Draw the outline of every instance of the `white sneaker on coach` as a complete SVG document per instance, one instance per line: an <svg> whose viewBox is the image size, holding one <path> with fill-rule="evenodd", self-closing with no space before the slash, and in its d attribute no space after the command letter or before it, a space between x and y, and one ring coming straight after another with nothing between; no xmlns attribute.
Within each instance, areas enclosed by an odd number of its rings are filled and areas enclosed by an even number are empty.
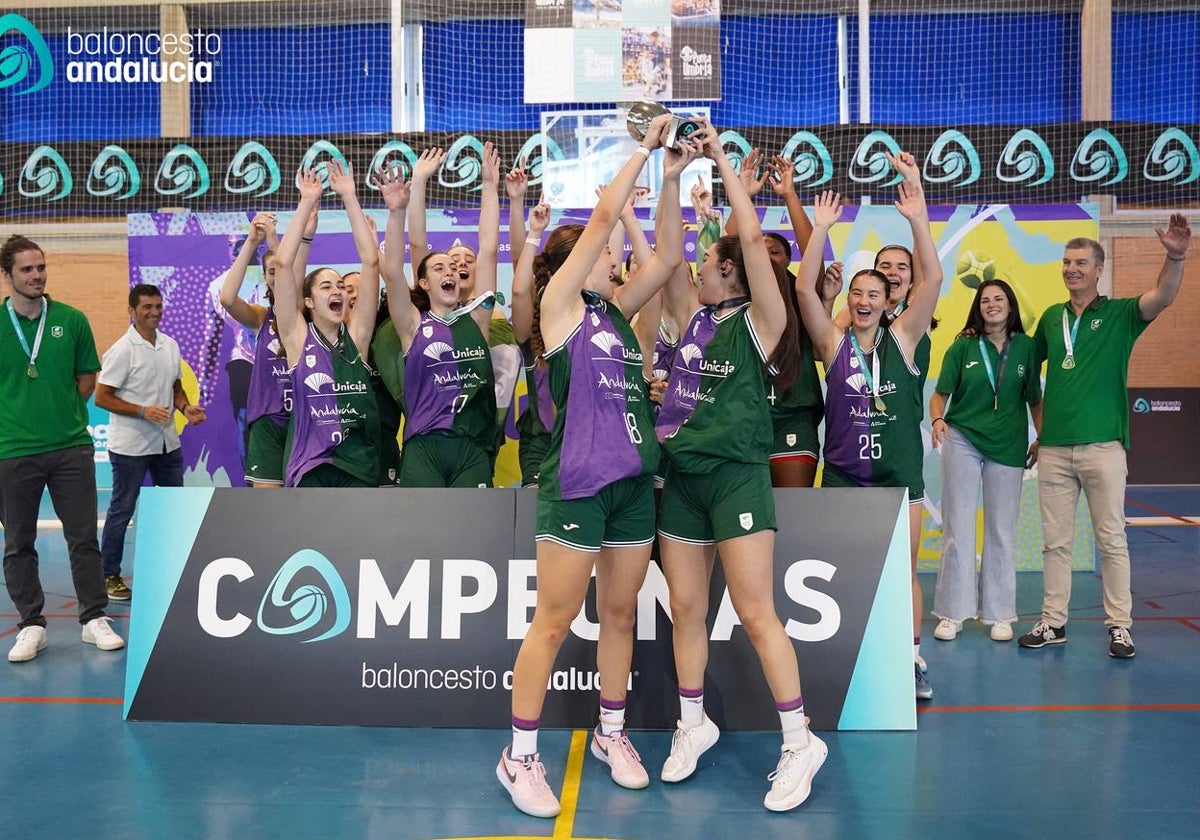
<svg viewBox="0 0 1200 840"><path fill-rule="evenodd" d="M8 660L13 663L33 660L40 651L46 648L48 644L45 627L32 625L24 628L18 633L15 643L8 653Z"/></svg>
<svg viewBox="0 0 1200 840"><path fill-rule="evenodd" d="M828 754L828 748L824 742L809 731L807 745L785 744L781 749L781 757L774 772L767 777L773 784L764 801L764 806L771 811L786 811L797 807L807 799L811 792L812 779L823 764Z"/></svg>
<svg viewBox="0 0 1200 840"><path fill-rule="evenodd" d="M543 818L552 818L560 814L560 803L545 780L545 769L538 754L515 758L510 757L510 747L503 750L496 768L496 775L504 787L510 794L514 805L523 812L532 816Z"/></svg>
<svg viewBox="0 0 1200 840"><path fill-rule="evenodd" d="M612 779L619 785L628 789L641 789L649 786L649 777L641 761L640 756L630 742L624 728L610 736L603 736L598 726L593 735L591 750L594 756L610 766Z"/></svg>
<svg viewBox="0 0 1200 840"><path fill-rule="evenodd" d="M95 645L98 649L108 651L116 650L125 647L125 640L113 630L111 625L112 619L107 616L101 616L86 623L82 629L82 642Z"/></svg>
<svg viewBox="0 0 1200 840"><path fill-rule="evenodd" d="M702 722L697 726L686 728L680 720L673 737L669 756L664 763L661 773L661 780L670 783L683 781L695 772L699 757L716 743L720 734L717 726L705 715Z"/></svg>

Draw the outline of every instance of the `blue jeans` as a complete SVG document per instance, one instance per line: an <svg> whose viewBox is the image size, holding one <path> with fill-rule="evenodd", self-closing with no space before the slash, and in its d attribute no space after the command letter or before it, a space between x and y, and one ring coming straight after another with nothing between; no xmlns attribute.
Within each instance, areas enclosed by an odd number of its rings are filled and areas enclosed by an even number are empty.
<svg viewBox="0 0 1200 840"><path fill-rule="evenodd" d="M141 456L132 456L109 452L113 481L112 495L103 532L101 547L103 562L103 576L120 576L127 527L133 515L143 482L148 472L154 486L182 486L182 449L178 448L171 452Z"/></svg>

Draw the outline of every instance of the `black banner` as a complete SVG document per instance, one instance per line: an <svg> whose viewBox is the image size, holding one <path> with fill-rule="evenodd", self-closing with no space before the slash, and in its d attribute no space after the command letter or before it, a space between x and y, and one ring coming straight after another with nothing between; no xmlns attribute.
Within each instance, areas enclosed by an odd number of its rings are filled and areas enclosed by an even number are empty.
<svg viewBox="0 0 1200 840"><path fill-rule="evenodd" d="M1200 426L1200 388L1130 388L1131 449L1128 456L1128 482L1132 484L1200 484L1200 459L1197 455L1196 431Z"/></svg>
<svg viewBox="0 0 1200 840"><path fill-rule="evenodd" d="M130 719L315 724L505 727L510 721L511 669L536 601L533 492L512 490L247 491L149 488L141 500L136 544L137 599L133 604L125 712ZM899 517L906 514L902 490L809 490L779 492L775 585L777 609L799 657L807 710L816 729L915 727L909 643L908 541L895 537ZM774 729L779 722L758 659L732 608L719 567L713 579L706 706L716 722L728 729ZM628 714L632 727L672 729L678 710L665 577L653 563L640 595ZM593 726L600 684L595 663L596 617L594 587L555 664L541 721L548 727Z"/></svg>
<svg viewBox="0 0 1200 840"><path fill-rule="evenodd" d="M894 199L897 179L884 154L909 149L920 161L929 199L935 203L1078 201L1084 195L1107 194L1124 200L1166 203L1194 202L1200 194L1200 125L1177 126L1134 123L1069 123L1033 126L827 126L811 128L756 127L724 130L721 139L736 168L752 147L795 161L797 188L807 201L818 190L833 189L853 198ZM498 143L504 167L526 158L533 186L540 183L544 159L563 160L569 154L539 133L504 131L475 135L424 133L391 137L344 135L326 137L196 138L186 142L166 139L46 144L9 143L0 155L0 215L114 215L172 207L206 210L288 209L295 201L294 174L299 167L323 170L328 160L338 158L351 162L364 187L360 192L368 204L380 204L368 182L368 173L385 165L396 165L408 173L422 148L438 145L448 150L447 160L427 196L430 206L478 205L483 141ZM702 49L691 53L697 74L703 71ZM776 200L769 190L760 193L760 202Z"/></svg>

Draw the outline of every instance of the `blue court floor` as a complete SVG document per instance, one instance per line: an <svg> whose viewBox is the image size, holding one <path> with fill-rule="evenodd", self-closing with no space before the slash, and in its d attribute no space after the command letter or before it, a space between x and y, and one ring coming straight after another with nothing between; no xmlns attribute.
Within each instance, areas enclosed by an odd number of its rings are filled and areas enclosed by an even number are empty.
<svg viewBox="0 0 1200 840"><path fill-rule="evenodd" d="M788 814L770 814L760 804L779 751L776 733L725 733L690 781L666 788L656 780L671 733L638 731L633 737L654 780L647 791L618 789L586 750L586 732L548 731L539 743L553 785L564 792L564 813L553 822L516 813L492 772L507 731L271 726L122 722L125 652L104 653L80 642L61 533L49 528L39 542L47 600L50 647L31 663L0 662L0 837L114 840L217 838L432 840L436 838L738 838L873 838L939 840L962 838L1200 838L1200 526L1183 520L1200 515L1200 488L1130 488L1128 514L1145 524L1130 526L1137 658L1121 662L1108 658L1098 577L1076 573L1068 644L1035 652L989 641L985 628L969 625L955 642L935 642L929 620L922 649L936 693L933 702L921 705L916 733L821 733L831 750L807 804ZM1040 608L1040 574L1019 575L1018 608L1031 621ZM15 634L15 615L6 597L0 604L0 645L6 652ZM113 606L119 631L125 632L128 607ZM927 603L932 603L933 575L923 575Z"/></svg>

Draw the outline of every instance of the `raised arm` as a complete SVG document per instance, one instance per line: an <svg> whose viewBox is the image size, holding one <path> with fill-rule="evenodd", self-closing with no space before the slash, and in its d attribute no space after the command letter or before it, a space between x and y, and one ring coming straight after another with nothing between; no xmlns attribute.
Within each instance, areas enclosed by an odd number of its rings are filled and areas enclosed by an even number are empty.
<svg viewBox="0 0 1200 840"><path fill-rule="evenodd" d="M254 258L258 248L266 239L266 231L268 227L273 231L275 223L273 214L259 213L252 219L249 234L234 262L226 274L219 293L219 303L236 321L254 330L260 329L267 312L266 307L245 301L240 297L239 292L249 264Z"/></svg>
<svg viewBox="0 0 1200 840"><path fill-rule="evenodd" d="M482 172L482 202L479 227L479 246L475 268L475 281L474 294L476 299L490 293L494 295L497 287L497 270L499 227L499 196L500 166L499 155L493 143L489 141L484 145ZM473 308L471 313L486 337L493 307L480 307Z"/></svg>
<svg viewBox="0 0 1200 840"><path fill-rule="evenodd" d="M797 244L798 249L802 254L807 246L808 240L812 233L813 226L799 199L795 187L795 163L779 155L775 155L770 165L771 178L770 183L773 190L784 202Z"/></svg>
<svg viewBox="0 0 1200 840"><path fill-rule="evenodd" d="M823 271L824 251L830 229L841 216L843 207L840 195L825 190L814 202L813 230L800 262L795 285L800 314L812 342L817 358L827 365L832 360L844 331L833 320L822 301L832 290L824 287L836 282L839 292L841 287L841 273L831 274ZM822 277L826 280L819 292L816 281ZM832 296L836 297L837 292L833 291Z"/></svg>
<svg viewBox="0 0 1200 840"><path fill-rule="evenodd" d="M1182 213L1172 213L1166 230L1156 228L1156 233L1166 252L1164 262L1158 276L1155 288L1141 295L1138 302L1139 313L1143 321L1152 321L1175 300L1181 285L1183 266L1190 242L1191 232L1188 221Z"/></svg>
<svg viewBox="0 0 1200 840"><path fill-rule="evenodd" d="M508 199L508 221L511 265L515 268L524 249L526 235L524 201L528 186L528 179L525 167L526 162L523 156L516 166L505 175L505 186Z"/></svg>
<svg viewBox="0 0 1200 840"><path fill-rule="evenodd" d="M647 261L639 260L637 272L615 294L617 304L627 319L632 318L645 303L660 291L683 261L683 223L679 198L681 173L699 155L703 140L689 138L680 141L679 149L665 149L663 171L655 224L656 247ZM634 215L630 221L640 234L641 228ZM645 244L645 237L641 234L641 240Z"/></svg>
<svg viewBox="0 0 1200 840"><path fill-rule="evenodd" d="M349 221L357 254L361 264L358 301L356 305L356 317L350 321L349 332L363 357L367 355L374 330L379 299L379 258L377 234L367 219L357 197L353 170L348 166L344 170L339 160L328 163L329 185L342 201Z"/></svg>
<svg viewBox="0 0 1200 840"><path fill-rule="evenodd" d="M651 122L641 145L619 171L602 195L582 233L563 264L555 273L542 298L541 307L541 328L548 347L558 346L582 316L583 306L580 294L603 249L638 176L652 151L661 145L661 135L673 117L665 113Z"/></svg>
<svg viewBox="0 0 1200 840"><path fill-rule="evenodd" d="M512 289L512 324L515 338L518 344L522 344L531 338L534 306L534 280L533 263L538 251L542 236L550 220L550 208L543 196L531 210L529 216L529 234L515 266Z"/></svg>
<svg viewBox="0 0 1200 840"><path fill-rule="evenodd" d="M387 288L387 304L392 323L400 339L402 348L407 351L415 334L421 316L412 302L408 282L404 272L405 250L405 212L410 206L410 189L398 167L388 167L375 173L375 180L388 212L385 235L383 275Z"/></svg>
<svg viewBox="0 0 1200 840"><path fill-rule="evenodd" d="M427 233L426 209L426 191L429 180L437 174L446 155L442 148L427 148L422 151L414 166L410 187L409 216L408 220L411 260L412 266L417 266L430 251Z"/></svg>
<svg viewBox="0 0 1200 840"><path fill-rule="evenodd" d="M930 226L928 209L920 179L919 169L913 156L905 151L896 156L888 156L894 167L905 177L898 187L899 197L894 203L899 212L909 221L914 243L913 287L909 296L909 304L896 320L892 328L910 360L917 343L930 327L941 289L943 274Z"/></svg>
<svg viewBox="0 0 1200 840"><path fill-rule="evenodd" d="M734 172L715 130L705 134L705 151L714 160L725 187L731 210L730 221L735 223L751 299L749 315L767 357L773 353L787 322L786 312L766 246L762 239L762 232L756 209L744 184ZM766 176L765 172L761 179L754 178L760 189Z"/></svg>
<svg viewBox="0 0 1200 840"><path fill-rule="evenodd" d="M299 171L297 178L300 195L300 200L293 218L279 246L274 292L277 327L289 364L295 366L303 347L307 326L302 314L301 286L304 278L295 274L294 265L304 228L300 220L306 219L313 209L319 203L323 187L320 180L314 171Z"/></svg>

